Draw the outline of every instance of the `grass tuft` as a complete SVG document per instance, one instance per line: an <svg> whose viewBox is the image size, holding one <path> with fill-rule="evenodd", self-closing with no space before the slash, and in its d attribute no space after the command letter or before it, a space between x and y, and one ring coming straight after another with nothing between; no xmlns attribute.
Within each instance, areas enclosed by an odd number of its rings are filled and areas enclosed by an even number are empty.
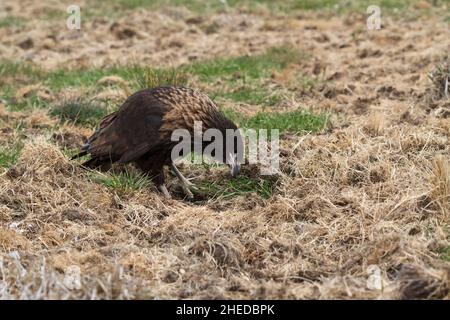
<svg viewBox="0 0 450 320"><path fill-rule="evenodd" d="M228 199L249 194L254 193L265 199L269 199L275 189L275 183L271 180L264 180L260 179L258 180L243 176L232 179L225 179L217 181L205 181L199 184L199 192L206 196L210 200Z"/></svg>
<svg viewBox="0 0 450 320"><path fill-rule="evenodd" d="M135 86L138 90L142 89L153 88L161 86L186 86L188 82L189 76L184 70L179 69L175 68L163 69L154 69L149 67L141 68L136 68L132 69L131 77L134 81Z"/></svg>
<svg viewBox="0 0 450 320"><path fill-rule="evenodd" d="M92 181L105 185L109 188L124 192L134 191L139 190L149 185L149 181L148 177L141 173L140 173L126 169L125 171L119 172L111 172L107 174L97 174L91 177Z"/></svg>
<svg viewBox="0 0 450 320"><path fill-rule="evenodd" d="M11 148L7 148L1 147L0 150L0 167L6 168L10 167L16 163L19 157L22 148L23 147L19 145Z"/></svg>
<svg viewBox="0 0 450 320"><path fill-rule="evenodd" d="M79 99L75 100L67 101L59 105L53 106L50 111L50 115L59 118L63 122L70 122L74 124L87 125L96 125L98 121L102 118L107 115L107 110L101 106L88 101Z"/></svg>

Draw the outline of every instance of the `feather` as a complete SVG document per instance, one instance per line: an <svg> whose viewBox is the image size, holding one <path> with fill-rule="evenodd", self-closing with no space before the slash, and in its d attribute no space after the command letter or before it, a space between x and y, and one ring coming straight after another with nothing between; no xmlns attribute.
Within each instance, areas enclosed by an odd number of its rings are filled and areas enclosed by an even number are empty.
<svg viewBox="0 0 450 320"><path fill-rule="evenodd" d="M103 169L108 170L114 162L123 164L133 162L153 179L160 187L164 182L163 166L172 164L171 151L174 145L170 138L175 129L186 129L193 133L194 121L201 121L204 125L203 129L216 128L222 131L225 137L226 129L237 129L236 125L226 118L208 96L196 90L187 88L166 86L138 91L129 97L117 111L108 115L101 120L97 129L73 159L89 154L91 158L82 164L86 167Z"/></svg>

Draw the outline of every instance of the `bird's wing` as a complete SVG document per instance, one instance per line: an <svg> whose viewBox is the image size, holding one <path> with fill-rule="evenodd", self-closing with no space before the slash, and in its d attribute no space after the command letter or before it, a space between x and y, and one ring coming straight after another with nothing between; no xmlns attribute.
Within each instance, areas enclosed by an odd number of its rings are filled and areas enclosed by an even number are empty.
<svg viewBox="0 0 450 320"><path fill-rule="evenodd" d="M102 118L99 125L99 129L103 129L107 127L107 126L113 122L116 117L118 112L116 111Z"/></svg>
<svg viewBox="0 0 450 320"><path fill-rule="evenodd" d="M93 157L101 159L108 159L124 163L132 161L138 158L150 150L161 142L159 131L163 121L163 117L167 107L158 100L154 98L149 90L144 90L133 94L112 117L106 117L102 122L96 136L89 145L88 149Z"/></svg>

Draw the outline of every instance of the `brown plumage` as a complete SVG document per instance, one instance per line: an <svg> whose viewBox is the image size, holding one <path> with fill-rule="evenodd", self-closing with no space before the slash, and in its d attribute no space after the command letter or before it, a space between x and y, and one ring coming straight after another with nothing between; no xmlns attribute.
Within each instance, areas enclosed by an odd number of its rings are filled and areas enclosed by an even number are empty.
<svg viewBox="0 0 450 320"><path fill-rule="evenodd" d="M165 165L171 166L178 177L181 181L186 192L191 196L193 195L187 187L192 185L187 179L183 177L173 163L171 157L172 148L179 142L171 141L171 134L176 129L187 129L193 137L194 121L201 121L203 130L215 128L221 131L225 137L226 129L237 129L236 125L224 116L213 102L205 94L193 89L167 86L139 91L130 96L118 110L102 119L97 129L74 159L87 154L91 154L91 159L85 162L83 166L108 170L112 163L135 163L141 170L149 175L158 187L165 195L169 196L164 184L165 179L163 169ZM234 173L238 171L233 167Z"/></svg>

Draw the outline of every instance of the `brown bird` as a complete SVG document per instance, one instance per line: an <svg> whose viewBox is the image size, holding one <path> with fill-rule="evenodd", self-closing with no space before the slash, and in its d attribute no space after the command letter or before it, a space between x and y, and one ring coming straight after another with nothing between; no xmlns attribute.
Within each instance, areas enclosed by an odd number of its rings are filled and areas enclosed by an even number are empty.
<svg viewBox="0 0 450 320"><path fill-rule="evenodd" d="M228 162L233 177L239 173L240 169L238 158L238 146L242 144L242 138L238 135L234 140L233 152L227 155L225 138L227 129L237 130L237 126L222 114L211 99L206 95L196 90L182 87L168 86L142 90L131 95L117 111L107 116L101 120L99 127L82 147L80 153L73 157L72 160L90 153L91 158L82 165L86 167L95 168L105 171L111 168L112 163L135 163L142 171L150 176L158 188L166 197L171 198L165 184L165 177L163 167L167 165L171 168L180 181L185 192L189 197L193 196L190 188L194 187L192 183L184 177L175 165L171 156L173 147L179 142L170 140L175 129L187 129L193 138L190 143L194 147L194 121L201 121L203 132L211 128L218 129L223 135L223 148L221 162ZM201 151L208 145L202 141Z"/></svg>

